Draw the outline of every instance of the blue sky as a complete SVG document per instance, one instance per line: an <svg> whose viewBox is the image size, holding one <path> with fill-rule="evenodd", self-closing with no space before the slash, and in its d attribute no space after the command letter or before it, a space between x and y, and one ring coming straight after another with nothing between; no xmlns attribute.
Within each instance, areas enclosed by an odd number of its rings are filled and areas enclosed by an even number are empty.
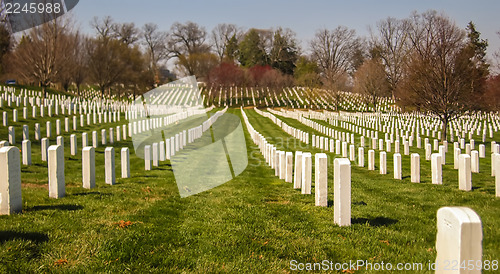
<svg viewBox="0 0 500 274"><path fill-rule="evenodd" d="M138 26L151 22L158 24L162 30L168 30L173 22L179 22L192 21L206 27L208 32L219 23L233 23L244 28L275 28L279 26L292 29L296 32L303 48L307 50L308 42L313 36L316 30L322 28L333 29L339 25L343 25L356 30L359 35L368 35L368 26L375 26L376 22L389 16L397 18L404 18L409 16L412 11L422 12L431 9L444 12L456 21L458 26L465 28L469 21L473 21L477 28L490 43L489 54L500 49L500 37L496 34L500 29L500 0L411 0L329 0L312 0L308 1L292 0L256 0L250 1L232 0L211 0L207 1L195 0L185 1L145 0L141 1L123 0L81 0L73 11L83 31L87 33L92 33L89 23L94 16L102 17L108 15L118 22L133 22Z"/></svg>

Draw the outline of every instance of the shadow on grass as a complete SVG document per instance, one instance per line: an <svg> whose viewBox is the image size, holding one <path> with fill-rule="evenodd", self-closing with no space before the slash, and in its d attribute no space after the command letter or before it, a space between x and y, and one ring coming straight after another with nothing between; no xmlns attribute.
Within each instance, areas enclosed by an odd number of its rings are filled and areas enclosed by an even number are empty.
<svg viewBox="0 0 500 274"><path fill-rule="evenodd" d="M32 232L21 232L6 230L8 231L0 231L0 243L3 243L9 241L18 239L21 240L27 240L39 243L43 242L47 242L49 239L48 235L46 233Z"/></svg>
<svg viewBox="0 0 500 274"><path fill-rule="evenodd" d="M398 222L397 220L389 218L383 217L377 217L375 218L369 218L371 219L365 218L353 218L351 221L352 224L364 224L368 223L371 226L375 227L386 226L394 224Z"/></svg>
<svg viewBox="0 0 500 274"><path fill-rule="evenodd" d="M92 192L87 192L71 194L71 195L78 196L97 195L104 196L110 196L114 194L110 193L105 193L94 191Z"/></svg>
<svg viewBox="0 0 500 274"><path fill-rule="evenodd" d="M57 210L74 211L83 209L83 206L74 204L63 204L61 205L48 205L34 206L27 209L26 210L26 211L30 211L49 210Z"/></svg>
<svg viewBox="0 0 500 274"><path fill-rule="evenodd" d="M362 206L366 206L368 204L363 201L355 201L357 202L352 202L352 205ZM333 207L334 205L334 200L328 200L328 204L327 202L328 207Z"/></svg>

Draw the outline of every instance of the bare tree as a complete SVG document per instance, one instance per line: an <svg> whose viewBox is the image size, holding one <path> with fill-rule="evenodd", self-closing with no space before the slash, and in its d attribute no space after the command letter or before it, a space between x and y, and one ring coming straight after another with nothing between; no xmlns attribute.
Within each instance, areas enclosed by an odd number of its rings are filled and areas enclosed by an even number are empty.
<svg viewBox="0 0 500 274"><path fill-rule="evenodd" d="M310 44L313 59L317 62L320 70L320 74L329 85L335 85L335 82L343 78L343 75L350 71L353 51L355 48L356 38L355 31L343 26L340 26L333 30L323 29L316 32L315 36Z"/></svg>
<svg viewBox="0 0 500 274"><path fill-rule="evenodd" d="M168 58L168 52L167 45L168 33L158 30L158 26L152 23L148 23L143 26L142 30L143 44L146 49L146 54L148 58L149 68L151 72L153 77L153 81L155 85L159 83L159 75L158 68L160 62Z"/></svg>
<svg viewBox="0 0 500 274"><path fill-rule="evenodd" d="M138 41L140 37L140 33L138 29L136 28L134 23L116 23L111 25L111 29L113 33L113 36L118 39L122 42L129 46L134 44Z"/></svg>
<svg viewBox="0 0 500 274"><path fill-rule="evenodd" d="M171 33L169 43L169 48L174 54L178 56L183 55L187 55L195 53L201 53L208 52L211 48L206 44L207 34L205 28L193 22L188 21L184 24L176 22L171 26Z"/></svg>
<svg viewBox="0 0 500 274"><path fill-rule="evenodd" d="M242 35L241 29L240 31L237 26L233 24L227 24L219 24L212 30L211 37L212 42L215 52L219 58L219 62L223 61L226 54L228 44L233 37L239 41Z"/></svg>
<svg viewBox="0 0 500 274"><path fill-rule="evenodd" d="M87 65L88 55L85 49L85 43L87 38L78 33L77 33L75 37L75 47L73 53L73 60L72 79L77 89L77 94L80 95L81 86L88 77L88 70Z"/></svg>
<svg viewBox="0 0 500 274"><path fill-rule="evenodd" d="M61 58L65 62L65 66L63 66L55 79L60 83L65 91L69 91L68 90L74 78L74 74L79 70L77 60L81 54L84 50L80 45L81 44L80 39L81 38L79 32L77 32L64 35L61 39L61 43L64 43L68 51L60 52Z"/></svg>
<svg viewBox="0 0 500 274"><path fill-rule="evenodd" d="M206 44L207 34L205 28L193 22L188 21L184 24L177 22L172 25L171 28L168 46L169 50L174 56L178 58L178 63L188 75L193 75L197 74L197 67L190 58L195 56L199 61L202 54L209 54L210 46ZM206 59L205 57L200 59Z"/></svg>
<svg viewBox="0 0 500 274"><path fill-rule="evenodd" d="M120 58L120 52L121 42L111 39L106 39L101 37L96 39L89 39L86 44L87 53L89 57L88 62L89 79L98 86L101 92L101 97L104 97L105 90L109 88L114 84L119 81L120 77L123 72L123 66L122 61Z"/></svg>
<svg viewBox="0 0 500 274"><path fill-rule="evenodd" d="M377 103L378 98L387 94L389 89L388 83L385 72L384 67L379 60L375 59L369 59L364 62L356 72L354 75L354 91L361 94L365 96L368 102L373 104L374 111L376 111Z"/></svg>
<svg viewBox="0 0 500 274"><path fill-rule="evenodd" d="M442 123L443 139L446 138L448 123L470 109L473 101L471 87L471 72L472 68L463 54L463 49L466 45L464 31L458 27L447 17L434 11L428 11L422 14L413 14L409 21L409 37L412 44L412 52L409 58L403 89L409 92L408 98L411 103L422 109L426 110L439 117Z"/></svg>
<svg viewBox="0 0 500 274"><path fill-rule="evenodd" d="M90 23L91 27L95 29L97 36L104 39L112 38L114 35L114 31L113 29L115 24L110 16L103 17L105 18L100 19L97 17L93 17L92 21Z"/></svg>
<svg viewBox="0 0 500 274"><path fill-rule="evenodd" d="M382 20L377 23L377 34L372 33L372 47L375 48L385 67L386 76L389 83L389 88L394 99L396 88L403 76L403 71L410 47L408 32L408 22L404 20L399 20L395 18L389 17L386 19Z"/></svg>
<svg viewBox="0 0 500 274"><path fill-rule="evenodd" d="M72 48L72 44L68 38L71 32L71 19L57 18L42 25L33 28L26 34L22 38L14 54L14 69L20 76L28 81L38 82L42 89L44 96L46 95L46 88L56 80L59 75L68 65L68 60L66 57Z"/></svg>
<svg viewBox="0 0 500 274"><path fill-rule="evenodd" d="M496 73L500 73L500 49L497 49L497 51L495 51L493 56L494 58L494 68ZM500 31L498 31L497 34L500 38Z"/></svg>

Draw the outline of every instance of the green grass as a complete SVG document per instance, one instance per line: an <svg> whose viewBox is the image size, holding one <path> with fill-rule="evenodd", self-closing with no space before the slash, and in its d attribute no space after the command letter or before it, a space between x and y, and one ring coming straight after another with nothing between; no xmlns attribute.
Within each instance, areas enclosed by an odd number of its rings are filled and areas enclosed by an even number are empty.
<svg viewBox="0 0 500 274"><path fill-rule="evenodd" d="M23 197L23 213L9 216L0 216L0 272L148 272L199 273L220 272L267 273L290 272L290 261L307 262L365 260L376 262L431 262L435 260L436 210L443 206L461 205L471 207L481 216L483 224L483 260L500 260L500 199L494 197L493 177L489 176L489 158L481 159L481 173L473 175L474 190L470 192L459 192L456 171L449 167L452 156L448 153L448 163L443 172L444 184L439 186L430 184L429 163L422 159L422 184L409 184L409 160L403 160L403 181L392 180L392 153L387 153L388 176L352 165L352 227L339 227L333 224L333 207L321 208L314 206L314 195L303 195L290 184L276 178L245 131L249 163L246 170L236 178L218 187L202 193L181 199L168 161L148 172L144 172L144 161L136 156L130 140L115 143L116 157L117 185L111 186L104 184L104 145L96 149L96 189L86 190L81 187L81 132L87 132L91 141L91 131L101 129L126 123L123 115L120 123L97 126L85 126L77 131L79 150L78 156L69 156L69 133L64 133L65 139L66 197L57 200L48 198L46 162L41 162L39 142L32 141L33 166L22 167ZM245 110L251 123L261 133L283 150L321 152L292 138L266 118L262 117L252 110ZM131 179L120 179L119 149L126 146L131 150ZM21 126L27 123L32 131L36 122L41 123L43 136L47 118L22 120L22 107L19 122L15 124L17 144L20 148ZM329 154L329 204L333 204L333 154ZM288 119L288 124L313 133L312 129ZM7 139L7 128L0 127L1 139ZM229 113L240 115L240 109L228 109ZM12 109L4 108L11 118ZM55 136L49 142L55 144Z"/></svg>

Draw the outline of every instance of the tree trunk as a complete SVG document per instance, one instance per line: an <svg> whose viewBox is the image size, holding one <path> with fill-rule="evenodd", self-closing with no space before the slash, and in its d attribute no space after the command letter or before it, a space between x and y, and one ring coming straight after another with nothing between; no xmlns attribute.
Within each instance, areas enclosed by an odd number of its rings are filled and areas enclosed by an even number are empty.
<svg viewBox="0 0 500 274"><path fill-rule="evenodd" d="M45 105L45 103L44 103L47 96L46 95L46 86L43 84L41 84L42 92L43 96L42 105Z"/></svg>
<svg viewBox="0 0 500 274"><path fill-rule="evenodd" d="M442 124L443 126L441 139L442 143L444 140L447 140L447 133L449 118L447 116L442 118Z"/></svg>
<svg viewBox="0 0 500 274"><path fill-rule="evenodd" d="M103 100L105 91L105 89L103 85L101 88L101 100Z"/></svg>

